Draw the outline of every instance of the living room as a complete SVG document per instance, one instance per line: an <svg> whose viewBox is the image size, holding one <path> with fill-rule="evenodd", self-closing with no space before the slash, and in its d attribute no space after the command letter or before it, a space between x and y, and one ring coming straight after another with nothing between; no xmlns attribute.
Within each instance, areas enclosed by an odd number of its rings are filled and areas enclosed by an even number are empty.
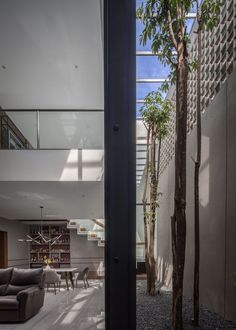
<svg viewBox="0 0 236 330"><path fill-rule="evenodd" d="M57 220L53 219L48 220L41 204L37 211L42 214L36 219L26 220L0 219L0 234L1 240L0 268L4 268L0 271L2 300L0 311L0 329L28 329L32 328L39 329L43 328L41 321L42 317L47 320L47 327L60 327L76 324L80 319L85 329L92 327L98 322L102 327L104 324L104 221L100 219L77 219L69 220L63 219ZM29 306L34 305L34 298L29 295L28 309L16 313L16 305L9 306L15 296L19 296L36 286L33 276L39 277L42 270L41 279L44 283L43 296L41 303L31 310ZM13 291L5 292L3 280L9 270L13 273L9 275L8 289ZM83 300L83 304L78 308L78 302ZM27 321L23 324L19 324L19 321ZM15 204L11 198L11 205ZM60 300L60 308L57 307ZM7 324L12 321L15 324ZM14 292L16 285L18 289ZM2 304L5 300L6 306ZM20 214L19 209L16 214ZM59 317L60 321L56 322Z"/></svg>

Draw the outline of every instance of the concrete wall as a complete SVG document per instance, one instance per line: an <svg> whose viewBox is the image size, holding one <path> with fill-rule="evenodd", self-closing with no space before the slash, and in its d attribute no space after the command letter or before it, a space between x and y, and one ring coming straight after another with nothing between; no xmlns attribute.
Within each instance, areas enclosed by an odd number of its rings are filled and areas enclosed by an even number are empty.
<svg viewBox="0 0 236 330"><path fill-rule="evenodd" d="M226 224L225 233L227 238L225 248L226 267L225 280L225 313L226 317L236 319L236 245L236 204L235 200L236 182L236 110L236 98L235 94L236 86L236 72L234 72L234 76L228 81L227 96L227 137L226 164L227 168L226 203Z"/></svg>
<svg viewBox="0 0 236 330"><path fill-rule="evenodd" d="M224 316L228 319L236 320L236 220L236 205L235 201L236 187L236 128L236 98L234 94L236 89L236 70L230 77L212 103L202 119L202 164L200 172L200 233L201 237L200 292L201 303L205 304L212 310ZM170 217L173 213L174 175L174 159L170 163L161 176L160 191L164 194L161 198L158 222L158 261L159 279L171 286L171 274L172 266L170 226ZM196 153L196 129L194 129L188 137L187 150L187 233L185 279L185 295L192 297L193 280L194 242L193 244L194 230L193 224L194 216L193 202L194 172L194 165L191 159Z"/></svg>
<svg viewBox="0 0 236 330"><path fill-rule="evenodd" d="M29 231L28 226L13 220L9 220L1 219L0 217L0 231L4 231L7 232L8 236L8 266L10 267L25 268L29 268L29 244L24 242L18 242L19 237L20 238L25 238Z"/></svg>
<svg viewBox="0 0 236 330"><path fill-rule="evenodd" d="M104 248L97 245L97 241L88 241L86 236L81 236L77 235L77 230L71 230L71 247L70 245L71 251L71 267L77 267L81 270L85 268L85 267L89 267L90 270L102 275L104 270Z"/></svg>

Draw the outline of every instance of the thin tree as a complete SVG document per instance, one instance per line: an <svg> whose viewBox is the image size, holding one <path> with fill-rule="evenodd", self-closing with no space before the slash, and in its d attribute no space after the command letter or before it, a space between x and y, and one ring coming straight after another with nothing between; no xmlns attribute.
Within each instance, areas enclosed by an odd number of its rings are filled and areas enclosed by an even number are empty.
<svg viewBox="0 0 236 330"><path fill-rule="evenodd" d="M186 139L187 113L187 89L188 71L192 65L188 58L188 49L189 37L187 32L186 19L187 14L194 5L197 0L147 0L145 6L142 4L138 10L137 15L144 25L144 29L140 37L140 42L145 45L148 39L152 40L152 50L159 58L164 65L168 64L171 68L170 81L176 83L176 128L175 151L175 184L174 207L174 214L171 219L172 243L173 269L172 282L173 290L172 313L172 329L182 329L182 313L183 283L185 259L186 233ZM212 30L218 22L220 12L219 7L221 3L219 0L205 0L202 5L201 20L202 26L206 26L208 30Z"/></svg>
<svg viewBox="0 0 236 330"><path fill-rule="evenodd" d="M156 275L156 265L154 253L155 241L156 212L158 205L158 189L160 166L160 160L161 142L163 138L165 138L168 133L168 123L170 119L170 114L172 103L168 100L163 99L161 91L155 91L157 92L152 92L147 95L144 100L144 105L140 111L144 124L147 130L146 166L144 176L144 186L142 202L143 203L144 231L145 253L145 258L147 277L147 294L151 295L155 295L156 291L155 285ZM150 180L150 211L147 210L147 185ZM158 145L158 154L156 155L157 143Z"/></svg>
<svg viewBox="0 0 236 330"><path fill-rule="evenodd" d="M171 219L172 247L173 268L172 281L173 292L172 309L172 329L182 329L182 313L183 285L185 258L186 234L186 151L187 125L187 84L189 65L187 48L189 40L187 32L186 17L193 5L194 0L177 0L147 0L145 7L143 3L136 13L144 25L144 29L139 40L145 45L148 39L152 39L152 50L159 58L164 65L170 65L171 69L171 80L176 82L176 103L175 158L175 182L174 205L174 213Z"/></svg>
<svg viewBox="0 0 236 330"><path fill-rule="evenodd" d="M195 161L194 186L194 243L195 247L194 266L194 274L193 297L193 322L195 326L199 326L199 280L200 250L200 232L199 209L199 174L201 163L201 145L202 141L201 116L202 107L201 104L201 69L202 47L202 31L206 29L210 31L219 24L220 11L222 3L220 0L205 0L200 6L201 0L196 0L197 21L198 25L197 34L197 106L196 110L197 128L197 152Z"/></svg>

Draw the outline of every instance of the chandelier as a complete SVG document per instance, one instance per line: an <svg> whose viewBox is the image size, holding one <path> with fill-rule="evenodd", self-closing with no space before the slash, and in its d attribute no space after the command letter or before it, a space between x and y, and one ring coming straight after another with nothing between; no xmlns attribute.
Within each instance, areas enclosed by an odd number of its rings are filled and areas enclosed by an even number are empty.
<svg viewBox="0 0 236 330"><path fill-rule="evenodd" d="M36 237L32 237L31 235L26 235L26 238L24 239L18 239L18 241L23 242L32 242L40 245L41 244L48 244L53 245L59 240L62 235L63 234L59 234L58 236L52 238L48 236L43 233L43 206L40 206L40 210L41 218L39 230Z"/></svg>

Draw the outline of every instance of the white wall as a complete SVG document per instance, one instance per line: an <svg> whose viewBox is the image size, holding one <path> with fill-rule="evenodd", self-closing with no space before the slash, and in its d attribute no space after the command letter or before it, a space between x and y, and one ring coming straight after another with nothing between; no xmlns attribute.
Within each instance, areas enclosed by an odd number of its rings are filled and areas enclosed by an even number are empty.
<svg viewBox="0 0 236 330"><path fill-rule="evenodd" d="M143 208L142 201L144 185L143 176L140 182L137 186L136 193L136 203L137 201L136 210L136 239L137 241L137 237L141 242L144 242L144 231L143 212ZM140 246L136 246L136 260L144 260L145 256L145 250L144 245ZM147 196L146 194L147 200L147 210L149 210L150 196L150 178L148 178L147 191ZM154 245L155 243L154 254L155 258L157 258L157 221L156 223L155 230ZM157 220L159 210L157 207L156 218Z"/></svg>
<svg viewBox="0 0 236 330"><path fill-rule="evenodd" d="M8 240L8 266L11 267L24 268L28 268L29 266L29 244L24 242L18 242L19 237L20 238L25 238L29 231L29 227L26 225L13 220L7 220L0 218L0 231L4 231L7 232Z"/></svg>
<svg viewBox="0 0 236 330"><path fill-rule="evenodd" d="M200 172L200 297L201 303L228 319L236 320L236 287L235 283L236 265L236 205L235 201L236 187L236 135L235 131L236 119L235 105L236 70L229 78L205 113L202 119L202 162ZM173 158L161 177L160 189L163 194L161 198L158 222L158 275L163 282L170 285L172 264L171 241L171 227L170 218L173 213L174 191L174 160ZM194 165L191 158L196 155L196 126L188 137L187 150L187 207L186 211L187 227L186 255L184 289L185 295L192 297L193 285L194 237Z"/></svg>
<svg viewBox="0 0 236 330"><path fill-rule="evenodd" d="M98 247L97 245L97 241L89 241L87 240L87 236L83 236L77 235L77 231L72 229L71 230L71 235L70 237L71 241L70 245L71 251L71 265L72 267L76 267L82 270L86 267L88 267L92 271L98 271L103 269L104 267L104 248L102 247Z"/></svg>

